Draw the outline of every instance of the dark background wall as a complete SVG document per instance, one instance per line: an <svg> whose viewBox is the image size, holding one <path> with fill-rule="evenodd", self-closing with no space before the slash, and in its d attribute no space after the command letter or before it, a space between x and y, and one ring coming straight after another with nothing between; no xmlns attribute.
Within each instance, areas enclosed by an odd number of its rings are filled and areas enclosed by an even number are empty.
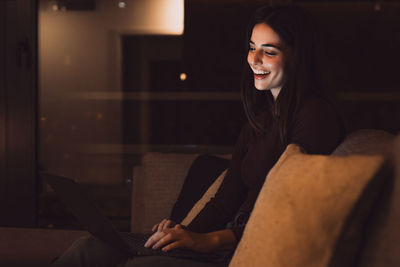
<svg viewBox="0 0 400 267"><path fill-rule="evenodd" d="M172 61L156 61L151 66L152 73L159 73L156 77L161 77L165 68L172 73L186 72L187 78L183 83L172 80L149 80L150 90L182 93L186 101L177 94L172 94L175 100L155 100L129 99L129 87L116 102L113 94L110 98L82 98L80 104L86 111L75 106L52 103L58 113L64 112L71 121L57 120L58 115L54 112L55 121L40 116L41 129L53 134L46 140L49 149L54 149L58 143L68 139L66 151L49 150L48 159L57 159L66 170L78 170L83 178L94 177L83 181L97 184L96 178L105 173L102 183L115 183L125 189L132 173L132 166L137 164L141 151L135 150L144 140L151 145L145 149L178 152L217 152L224 146L224 152L231 150L241 126L245 120L239 98L241 73L246 56L245 31L249 18L256 8L266 2L258 0L219 0L186 0L185 5L185 31L180 40L181 54ZM375 128L397 133L400 127L400 103L398 65L400 61L400 5L398 1L294 1L308 9L315 17L320 36L319 60L324 86L335 96L349 131L361 128ZM36 138L39 116L37 109L39 89L36 81L38 77L36 53L38 0L10 0L1 2L0 19L0 53L2 60L0 66L0 134L1 211L9 216L2 216L1 225L35 226L37 213L38 185L36 156L44 142L38 143ZM118 101L123 102L122 116L124 121L122 129L113 128L115 117L111 112L101 114L97 112L103 106L113 106L112 110L121 111ZM149 119L146 140L132 121L143 121L142 110L146 110ZM124 133L124 143L115 145L113 131ZM82 143L91 145L87 151L75 154L70 148L74 145L80 149L84 148ZM38 158L42 169L46 170L46 157ZM114 164L117 169L123 166L123 174L114 172ZM85 18L85 13L93 10L76 11ZM18 50L21 56L21 63L15 56ZM128 68L139 68L134 64L127 64ZM110 133L106 137L102 129ZM54 31L61 35L63 31Z"/></svg>
<svg viewBox="0 0 400 267"><path fill-rule="evenodd" d="M398 92L400 81L400 77L397 73L397 63L400 59L399 45L400 41L400 4L393 1L334 2L330 1L294 1L306 9L314 16L319 37L317 55L323 85L328 94L336 98L339 108L343 115L348 131L363 128L374 128L386 130L395 133L399 130L399 108L400 96ZM180 71L187 73L187 80L179 84L165 85L162 90L169 91L215 93L239 93L242 71L247 55L245 37L248 22L255 9L264 4L264 1L185 1L185 31L182 38L183 55L181 61L176 63L176 77ZM218 102L210 101L165 102L153 101L151 105L152 119L150 131L150 143L201 144L226 145L233 144L242 124L245 120L238 94L237 97ZM126 122L128 137L139 136L137 132L127 129L133 126ZM127 121L131 121L130 115L136 112L128 110ZM129 139L126 143L135 143L138 137ZM160 76L154 75L154 81L162 80ZM136 107L127 103L127 109Z"/></svg>
<svg viewBox="0 0 400 267"><path fill-rule="evenodd" d="M400 3L395 1L342 1L338 2L324 1L294 1L308 10L314 16L319 36L318 51L319 63L323 84L329 94L336 96L340 108L342 112L349 132L361 128L375 128L382 129L395 133L400 130L400 97L399 93L400 77L397 72L400 58ZM186 84L189 90L202 90L239 91L242 66L246 56L245 49L244 34L249 18L256 7L261 5L260 0L250 3L200 4L191 4L189 0L186 9L186 19L184 39L185 43L184 47L185 51L184 64L185 68L190 75Z"/></svg>

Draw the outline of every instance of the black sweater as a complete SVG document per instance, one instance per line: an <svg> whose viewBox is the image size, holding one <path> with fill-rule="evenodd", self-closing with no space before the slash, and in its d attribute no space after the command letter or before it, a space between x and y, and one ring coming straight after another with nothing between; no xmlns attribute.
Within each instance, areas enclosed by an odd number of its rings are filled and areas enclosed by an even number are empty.
<svg viewBox="0 0 400 267"><path fill-rule="evenodd" d="M284 151L285 147L280 140L278 127L276 122L272 122L268 128L265 134L257 134L248 123L244 126L237 141L229 169L217 193L192 222L187 226L191 231L203 233L224 229L237 213L250 215L257 197L268 173ZM343 138L343 130L339 117L329 103L317 97L309 97L304 102L295 118L293 126L288 134L288 143L298 144L311 154L330 154ZM243 232L244 224L231 226L232 230L239 242Z"/></svg>

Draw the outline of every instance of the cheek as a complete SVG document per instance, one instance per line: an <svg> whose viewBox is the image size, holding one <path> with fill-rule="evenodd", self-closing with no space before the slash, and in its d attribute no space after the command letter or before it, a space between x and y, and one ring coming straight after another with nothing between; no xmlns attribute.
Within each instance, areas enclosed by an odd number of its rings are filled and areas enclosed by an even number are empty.
<svg viewBox="0 0 400 267"><path fill-rule="evenodd" d="M282 66L284 66L283 62L279 61L278 61L273 64L273 68L275 72L280 74L282 75L284 71L284 67Z"/></svg>
<svg viewBox="0 0 400 267"><path fill-rule="evenodd" d="M280 63L276 65L276 73L278 74L277 78L278 78L281 84L283 84L284 83L286 79L285 75L284 66L283 62L280 62Z"/></svg>
<svg viewBox="0 0 400 267"><path fill-rule="evenodd" d="M284 71L284 69L285 63L284 58L281 58L278 63L278 65L282 72Z"/></svg>
<svg viewBox="0 0 400 267"><path fill-rule="evenodd" d="M272 71L276 70L276 67L274 63L266 62L265 61L264 66L269 70L274 70Z"/></svg>

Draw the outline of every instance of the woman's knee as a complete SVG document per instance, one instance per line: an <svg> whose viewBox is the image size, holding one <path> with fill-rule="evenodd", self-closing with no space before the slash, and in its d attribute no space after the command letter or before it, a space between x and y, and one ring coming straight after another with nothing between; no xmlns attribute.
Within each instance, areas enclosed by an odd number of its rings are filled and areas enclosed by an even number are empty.
<svg viewBox="0 0 400 267"><path fill-rule="evenodd" d="M72 243L71 248L78 249L85 251L87 249L92 249L94 248L106 246L106 244L105 243L90 235L88 235L79 238Z"/></svg>
<svg viewBox="0 0 400 267"><path fill-rule="evenodd" d="M81 254L85 254L86 256L99 258L104 257L120 258L123 254L113 247L106 243L90 235L86 236L84 236L79 238L72 244L71 249L75 251L79 251Z"/></svg>

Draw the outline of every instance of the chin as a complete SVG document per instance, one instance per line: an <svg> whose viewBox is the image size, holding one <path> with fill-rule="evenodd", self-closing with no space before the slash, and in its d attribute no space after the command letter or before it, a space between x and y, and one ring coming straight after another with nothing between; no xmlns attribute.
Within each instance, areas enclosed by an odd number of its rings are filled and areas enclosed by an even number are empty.
<svg viewBox="0 0 400 267"><path fill-rule="evenodd" d="M269 88L268 84L262 83L254 83L254 87L259 91L265 91L269 90Z"/></svg>
<svg viewBox="0 0 400 267"><path fill-rule="evenodd" d="M253 86L259 91L265 91L269 90L269 88L258 86Z"/></svg>

